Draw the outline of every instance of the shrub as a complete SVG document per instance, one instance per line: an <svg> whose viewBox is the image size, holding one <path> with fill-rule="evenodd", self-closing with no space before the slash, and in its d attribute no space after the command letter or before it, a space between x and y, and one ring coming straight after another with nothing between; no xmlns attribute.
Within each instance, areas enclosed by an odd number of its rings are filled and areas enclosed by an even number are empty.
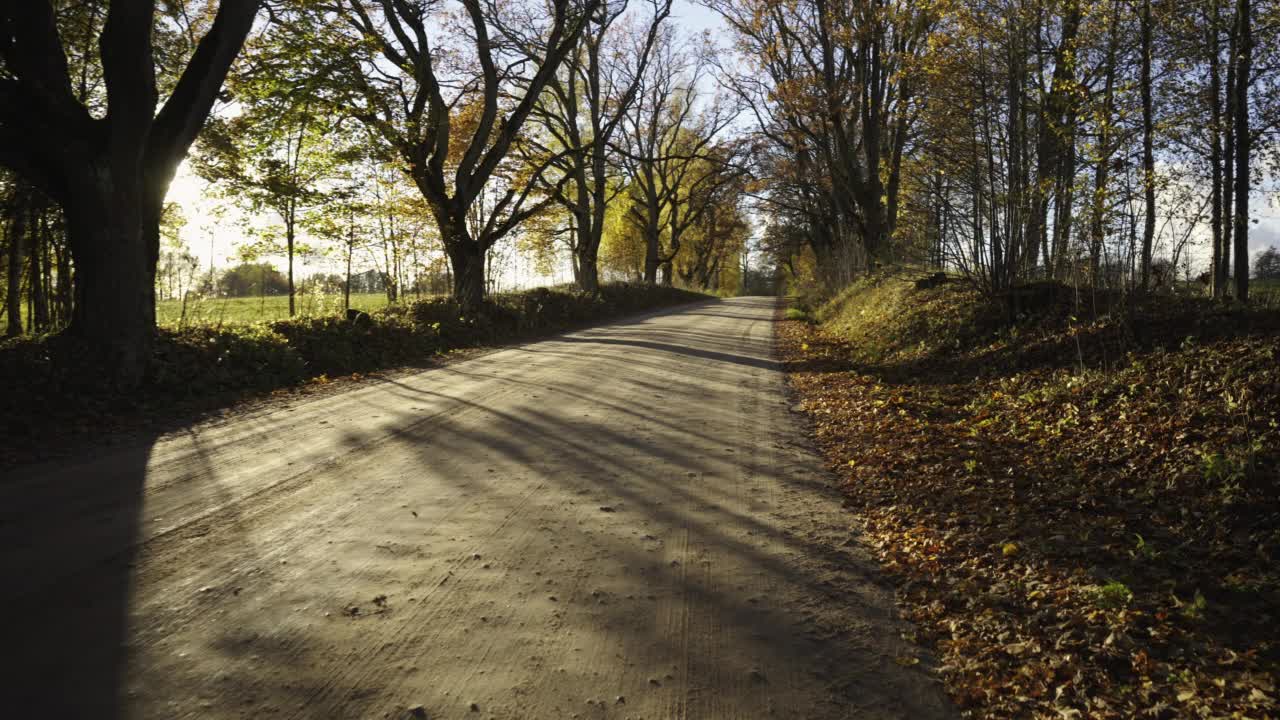
<svg viewBox="0 0 1280 720"><path fill-rule="evenodd" d="M410 319L398 313L374 313L371 322L354 323L340 317L304 318L271 322L271 329L285 337L305 362L309 375L333 375L367 371L432 355L441 348L439 333L430 327L418 327Z"/></svg>
<svg viewBox="0 0 1280 720"><path fill-rule="evenodd" d="M147 393L175 397L185 397L251 390L264 390L298 383L306 378L307 369L302 357L285 336L264 325L252 325L190 328L178 331L160 330L157 335L149 375Z"/></svg>
<svg viewBox="0 0 1280 720"><path fill-rule="evenodd" d="M1118 610L1128 607L1134 598L1132 591L1123 583L1112 579L1104 585L1094 588L1094 603L1103 609Z"/></svg>
<svg viewBox="0 0 1280 720"><path fill-rule="evenodd" d="M91 356L69 335L21 338L0 342L0 379L12 390L0 397L0 414L12 419L11 425L29 433L40 422L56 423L56 415L82 416L99 412L115 413L136 405L188 399L216 405L224 395L269 390L293 385L321 375L342 375L421 361L447 349L502 343L544 335L645 310L703 299L707 296L673 288L618 284L603 286L599 295L589 295L570 288L544 288L492 296L473 312L463 312L459 304L450 298L435 298L374 311L367 322L354 323L341 316L295 318L265 323L212 325L158 330L144 388L123 394L102 385Z"/></svg>

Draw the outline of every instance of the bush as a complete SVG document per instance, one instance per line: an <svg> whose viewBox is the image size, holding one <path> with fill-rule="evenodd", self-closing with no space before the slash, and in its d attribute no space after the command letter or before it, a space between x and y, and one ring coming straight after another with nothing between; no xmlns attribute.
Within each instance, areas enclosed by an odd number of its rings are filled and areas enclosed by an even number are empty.
<svg viewBox="0 0 1280 720"><path fill-rule="evenodd" d="M55 423L58 415L74 417L184 399L217 405L224 396L288 387L322 375L344 375L421 361L450 349L497 344L545 335L641 311L707 298L700 294L672 288L622 284L604 286L598 295L589 295L570 288L544 288L492 296L470 314L451 298L436 298L374 311L367 322L354 323L341 316L297 318L266 323L236 324L158 330L145 386L124 394L102 385L91 356L70 335L14 339L0 343L0 379L12 390L0 398L0 412L26 433L42 422Z"/></svg>
<svg viewBox="0 0 1280 720"><path fill-rule="evenodd" d="M305 362L308 375L333 375L367 371L432 355L441 348L439 333L430 328L418 328L410 319L396 313L374 313L371 322L353 323L341 317L302 318L272 322L270 328L285 338Z"/></svg>
<svg viewBox="0 0 1280 720"><path fill-rule="evenodd" d="M299 352L282 335L263 325L188 328L181 331L158 329L144 387L123 394L103 384L91 354L69 335L10 340L0 345L0 378L10 390L0 397L0 414L11 419L11 426L29 435L42 423L59 424L58 416L86 417L104 413L114 413L134 407L200 398L209 399L251 391L262 391L300 383L308 377L307 366Z"/></svg>
<svg viewBox="0 0 1280 720"><path fill-rule="evenodd" d="M306 378L307 369L301 355L285 336L264 325L189 328L179 331L162 330L157 335L149 376L147 392L176 398L250 390L264 390L298 383Z"/></svg>

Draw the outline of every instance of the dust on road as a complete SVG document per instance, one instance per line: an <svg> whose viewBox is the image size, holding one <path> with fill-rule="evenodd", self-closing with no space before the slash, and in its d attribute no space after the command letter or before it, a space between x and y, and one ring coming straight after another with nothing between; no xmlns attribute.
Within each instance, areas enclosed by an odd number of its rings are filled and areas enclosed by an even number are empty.
<svg viewBox="0 0 1280 720"><path fill-rule="evenodd" d="M949 718L939 685L921 665L908 666L917 651L901 640L890 597L858 546L852 522L789 410L772 348L773 299L747 298L690 306L523 346L330 396L272 406L70 461L11 472L0 486L0 571L9 579L4 594L6 717L163 718Z"/></svg>

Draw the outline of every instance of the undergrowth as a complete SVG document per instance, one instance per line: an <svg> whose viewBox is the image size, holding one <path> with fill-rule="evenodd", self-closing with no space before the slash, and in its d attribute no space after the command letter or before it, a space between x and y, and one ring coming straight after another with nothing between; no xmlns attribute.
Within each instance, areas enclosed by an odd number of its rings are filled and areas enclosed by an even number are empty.
<svg viewBox="0 0 1280 720"><path fill-rule="evenodd" d="M428 363L441 354L460 349L501 344L545 335L648 310L707 298L703 295L674 288L610 283L594 296L566 288L544 288L490 296L479 309L467 313L452 299L440 297L379 309L353 322L339 316L306 317L278 321L157 329L145 385L123 394L101 384L91 360L68 336L21 338L0 343L0 377L7 390L0 398L0 417L5 418L4 442L0 442L0 458L32 446L32 438L47 442L59 434L90 431L121 422L128 423L150 413L179 404L197 409L223 406L243 396L392 367Z"/></svg>
<svg viewBox="0 0 1280 720"><path fill-rule="evenodd" d="M901 583L900 598L907 615L918 624L918 641L937 650L951 696L973 717L1271 717L1277 712L1275 678L1280 665L1280 572L1280 358L1280 317L1274 310L1233 308L1206 301L1157 297L1140 304L1118 296L1082 299L1067 287L1026 290L1018 303L987 300L958 282L920 291L906 278L887 275L855 285L816 311L821 326L784 323L778 337L794 388L813 422L814 433L866 525L870 545Z"/></svg>

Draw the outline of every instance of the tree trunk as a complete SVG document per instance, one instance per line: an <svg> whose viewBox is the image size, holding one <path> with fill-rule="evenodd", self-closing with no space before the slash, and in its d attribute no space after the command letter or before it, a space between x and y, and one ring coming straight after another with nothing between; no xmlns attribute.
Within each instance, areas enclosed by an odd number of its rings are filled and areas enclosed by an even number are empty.
<svg viewBox="0 0 1280 720"><path fill-rule="evenodd" d="M453 272L453 296L465 309L474 310L482 305L485 294L485 251L469 237L464 236L449 241L446 245Z"/></svg>
<svg viewBox="0 0 1280 720"><path fill-rule="evenodd" d="M1212 286L1212 293L1215 298L1225 297L1227 285L1220 273L1224 246L1223 225L1223 182L1222 105L1219 30L1219 8L1217 2L1211 2L1212 14L1209 20L1209 58L1211 118L1210 125L1211 140L1210 148L1211 194L1211 221L1212 249L1209 275Z"/></svg>
<svg viewBox="0 0 1280 720"><path fill-rule="evenodd" d="M594 205L589 213L581 213L576 230L578 236L574 256L575 281L583 291L589 294L598 294L600 287L599 280L598 255L603 233L603 223L605 215L603 192L593 197L594 201L602 204ZM585 218L587 222L581 222Z"/></svg>
<svg viewBox="0 0 1280 720"><path fill-rule="evenodd" d="M65 327L70 321L73 311L72 289L73 283L69 251L64 242L58 246L56 259L58 312L58 323L60 327Z"/></svg>
<svg viewBox="0 0 1280 720"><path fill-rule="evenodd" d="M1098 160L1095 170L1095 182L1092 206L1090 234L1090 283L1095 289L1099 286L1102 247L1105 236L1105 218L1108 198L1109 174L1112 157L1111 138L1111 125L1113 117L1118 25L1118 1L1113 7L1106 60L1104 93L1101 126L1098 135Z"/></svg>
<svg viewBox="0 0 1280 720"><path fill-rule="evenodd" d="M294 263L295 229L292 219L290 219L286 226L287 258L287 274L289 317L295 317L295 300Z"/></svg>
<svg viewBox="0 0 1280 720"><path fill-rule="evenodd" d="M1225 144L1223 161L1222 210L1223 225L1220 264L1216 271L1223 288L1223 297L1230 293L1231 257L1233 242L1234 193L1235 185L1234 174L1236 163L1235 125L1232 121L1236 106L1237 28L1233 28L1230 35L1226 81Z"/></svg>
<svg viewBox="0 0 1280 720"><path fill-rule="evenodd" d="M651 229L645 231L646 239L645 272L644 277L645 284L653 285L657 284L660 264L659 251L659 238L657 232Z"/></svg>
<svg viewBox="0 0 1280 720"><path fill-rule="evenodd" d="M350 309L351 280L352 272L352 257L355 243L354 222L352 218L349 230L350 233L347 245L344 290L344 316Z"/></svg>
<svg viewBox="0 0 1280 720"><path fill-rule="evenodd" d="M585 292L593 295L599 293L600 287L597 259L594 254L589 257L580 252L577 264L577 282L580 288Z"/></svg>
<svg viewBox="0 0 1280 720"><path fill-rule="evenodd" d="M76 266L75 302L70 330L73 335L89 344L110 379L122 387L136 386L144 376L150 351L154 324L154 261L149 265L148 232L144 232L143 218L146 214L139 183L113 182L108 171L97 167L97 172L80 180L65 206L69 242ZM154 213L154 233L158 239L158 213Z"/></svg>
<svg viewBox="0 0 1280 720"><path fill-rule="evenodd" d="M32 308L31 325L36 332L46 331L50 329L47 274L46 269L49 238L47 223L47 207L41 208L38 214L33 203L29 220L30 232L32 239L31 248L30 283L29 289Z"/></svg>
<svg viewBox="0 0 1280 720"><path fill-rule="evenodd" d="M1023 100L1026 57L1024 47L1023 22L1014 12L1014 17L1009 18L1008 25L1010 29L1007 87L1009 108L1007 125L1008 141L1007 155L1006 216L1007 239L1005 250L1004 266L996 269L1002 287L1012 287L1018 279L1022 258L1023 241L1017 234L1024 230L1023 205L1023 192L1026 186L1023 158L1025 150L1025 104Z"/></svg>
<svg viewBox="0 0 1280 720"><path fill-rule="evenodd" d="M1249 254L1248 250L1249 228L1250 152L1251 144L1248 97L1252 63L1251 0L1239 0L1237 13L1238 27L1238 68L1234 78L1236 82L1234 120L1236 150L1234 235L1236 296L1240 301L1247 301L1249 293Z"/></svg>
<svg viewBox="0 0 1280 720"><path fill-rule="evenodd" d="M25 223L26 219L25 205L20 194L15 203L15 209L9 229L9 238L7 268L7 285L6 300L7 320L6 337L15 337L22 334L21 291L21 273L24 260Z"/></svg>
<svg viewBox="0 0 1280 720"><path fill-rule="evenodd" d="M1142 47L1141 70L1141 84L1143 127L1143 178L1145 201L1145 212L1142 242L1141 273L1141 288L1143 292L1149 291L1156 218L1155 166L1153 142L1154 129L1151 68L1152 54L1151 0L1143 0L1141 15L1141 39Z"/></svg>

